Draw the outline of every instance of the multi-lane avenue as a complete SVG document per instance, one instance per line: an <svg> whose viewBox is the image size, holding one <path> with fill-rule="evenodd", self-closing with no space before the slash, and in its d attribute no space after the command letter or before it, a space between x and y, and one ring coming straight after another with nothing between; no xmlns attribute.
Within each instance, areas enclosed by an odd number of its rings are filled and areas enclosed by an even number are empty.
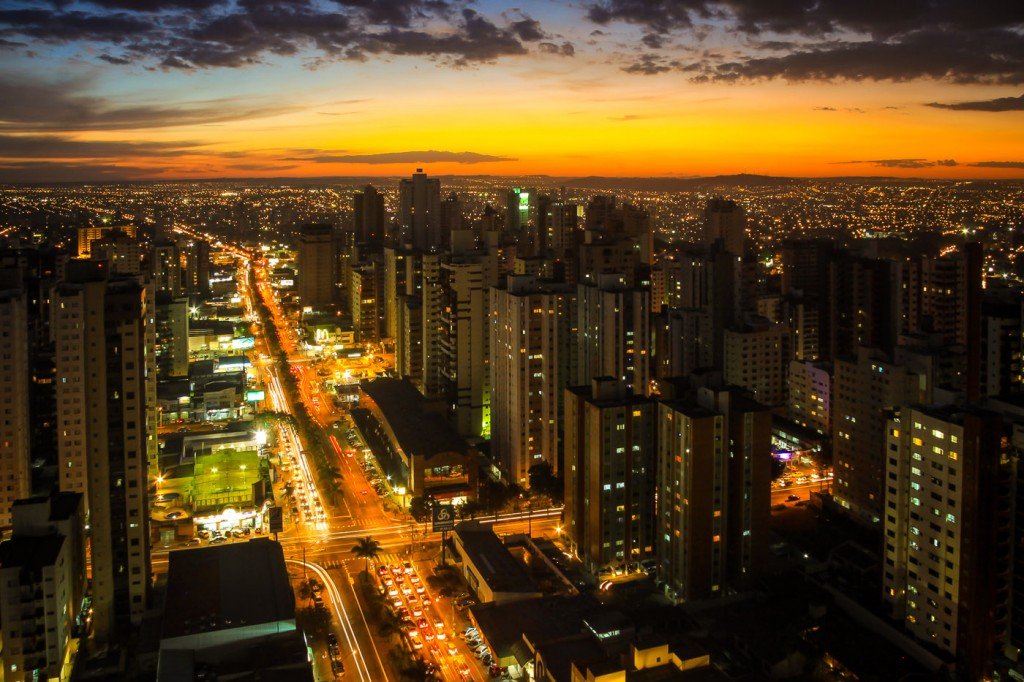
<svg viewBox="0 0 1024 682"><path fill-rule="evenodd" d="M428 570L440 552L440 536L378 496L353 449L339 445L339 437L348 437L349 422L323 390L296 333L294 321L289 319L278 300L265 264L254 260L249 250L218 242L219 247L237 257L238 290L255 331L256 343L252 353L252 367L266 394L264 409L291 416L304 409L314 429L321 429L330 448L326 454L342 476L336 480L320 481L310 450L319 444L307 443L293 421L277 419L277 465L292 494L285 504L285 528L278 538L294 576L313 575L325 586L324 604L332 610L346 677L364 682L394 679L385 644L371 626L356 591L356 579L365 566L351 551L358 539L370 536L380 544L379 566L397 566L409 561L416 571ZM434 638L447 627L446 638L416 652L435 665L437 675L449 681L486 680L483 672L464 643L453 635L456 629L454 609L437 609L428 629ZM560 521L561 509L497 514L479 519L493 525L497 533L552 533ZM268 311L286 362L274 355L272 341L266 337L269 325L260 325L259 308ZM154 572L167 571L167 549L153 551ZM283 374L291 371L301 405L294 403L284 384ZM216 242L213 237L181 226L178 231L191 237ZM331 679L330 666L317 666L318 678Z"/></svg>

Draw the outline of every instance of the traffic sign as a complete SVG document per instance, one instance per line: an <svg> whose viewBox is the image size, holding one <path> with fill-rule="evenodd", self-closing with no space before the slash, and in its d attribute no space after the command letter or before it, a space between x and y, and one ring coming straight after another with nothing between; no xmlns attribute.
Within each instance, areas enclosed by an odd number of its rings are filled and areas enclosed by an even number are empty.
<svg viewBox="0 0 1024 682"><path fill-rule="evenodd" d="M433 532L442 532L453 531L455 524L455 514L453 505L443 505L437 504L433 506L432 515L432 528Z"/></svg>
<svg viewBox="0 0 1024 682"><path fill-rule="evenodd" d="M283 531L283 521L282 508L278 506L272 506L268 508L269 526L269 533L279 533Z"/></svg>

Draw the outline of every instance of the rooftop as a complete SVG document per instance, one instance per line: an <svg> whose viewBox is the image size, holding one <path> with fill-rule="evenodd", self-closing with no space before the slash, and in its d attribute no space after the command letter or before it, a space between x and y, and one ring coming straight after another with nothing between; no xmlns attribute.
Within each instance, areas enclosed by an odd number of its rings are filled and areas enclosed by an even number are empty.
<svg viewBox="0 0 1024 682"><path fill-rule="evenodd" d="M539 590L529 576L524 565L513 556L489 526L483 526L477 522L460 522L455 528L456 542L462 545L474 565L479 571L482 578L494 592L538 592Z"/></svg>
<svg viewBox="0 0 1024 682"><path fill-rule="evenodd" d="M62 535L55 534L35 537L15 537L0 544L0 568L23 568L40 569L54 564L60 551L65 539Z"/></svg>
<svg viewBox="0 0 1024 682"><path fill-rule="evenodd" d="M281 545L267 538L258 538L247 542L175 551L169 554L167 589L162 634L164 639L255 624L293 620L295 611L294 598L288 577Z"/></svg>
<svg viewBox="0 0 1024 682"><path fill-rule="evenodd" d="M408 379L378 378L360 383L360 390L374 401L396 438L401 449L410 455L419 455L429 458L437 453L446 452L469 453L470 447L442 415L426 411L426 400Z"/></svg>

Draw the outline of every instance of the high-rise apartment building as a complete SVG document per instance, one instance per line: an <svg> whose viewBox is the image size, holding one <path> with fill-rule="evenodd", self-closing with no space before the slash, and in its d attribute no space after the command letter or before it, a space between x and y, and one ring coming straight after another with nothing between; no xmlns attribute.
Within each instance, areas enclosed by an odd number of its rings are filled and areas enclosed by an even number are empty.
<svg viewBox="0 0 1024 682"><path fill-rule="evenodd" d="M181 267L181 260L177 243L171 242L166 242L155 245L153 249L151 266L153 283L157 294L162 293L175 297L181 296L184 291Z"/></svg>
<svg viewBox="0 0 1024 682"><path fill-rule="evenodd" d="M20 270L0 270L0 527L8 527L11 523L11 506L15 500L27 497L31 489L30 458L30 442L29 387L30 357L27 298L23 288Z"/></svg>
<svg viewBox="0 0 1024 682"><path fill-rule="evenodd" d="M366 261L350 267L348 280L349 312L356 340L363 343L380 341L383 324L380 291L383 287L383 266L379 261Z"/></svg>
<svg viewBox="0 0 1024 682"><path fill-rule="evenodd" d="M590 385L566 389L564 408L564 457L565 505L564 528L570 544L587 567L595 573L606 567L633 565L654 556L656 452L655 442L656 401L635 394L623 381L610 378L595 378Z"/></svg>
<svg viewBox="0 0 1024 682"><path fill-rule="evenodd" d="M86 512L91 531L91 554L94 633L101 642L139 622L147 605L150 577L147 491L149 483L146 470L153 440L147 405L150 388L147 338L153 332L147 288L132 278L109 278L101 263L72 274L53 291L53 332L56 350L60 490L84 493L86 500Z"/></svg>
<svg viewBox="0 0 1024 682"><path fill-rule="evenodd" d="M803 426L827 435L831 433L832 388L831 365L823 362L791 360L788 367L788 391L787 414L790 419Z"/></svg>
<svg viewBox="0 0 1024 682"><path fill-rule="evenodd" d="M658 465L657 482L658 514L656 534L659 575L670 597L682 601L711 597L722 593L725 579L725 530L726 450L725 417L717 412L689 401L666 401L660 403L657 423Z"/></svg>
<svg viewBox="0 0 1024 682"><path fill-rule="evenodd" d="M660 402L657 430L658 445L657 476L658 514L656 536L660 575L671 598L684 601L722 595L726 587L746 588L764 564L768 545L771 467L770 458L771 412L738 389L698 389L695 395Z"/></svg>
<svg viewBox="0 0 1024 682"><path fill-rule="evenodd" d="M708 246L712 246L715 242L721 240L725 251L733 256L742 257L744 253L746 241L746 215L744 209L734 201L717 198L708 201L705 207L703 219L703 243Z"/></svg>
<svg viewBox="0 0 1024 682"><path fill-rule="evenodd" d="M372 185L367 184L362 191L355 193L352 201L354 220L354 229L356 241L362 244L379 244L386 240L386 226L384 197Z"/></svg>
<svg viewBox="0 0 1024 682"><path fill-rule="evenodd" d="M622 274L599 275L591 282L581 282L578 286L578 301L577 338L579 361L576 382L582 384L595 378L609 376L626 383L636 395L646 395L650 376L650 289L632 287Z"/></svg>
<svg viewBox="0 0 1024 682"><path fill-rule="evenodd" d="M317 307L330 305L336 302L337 264L334 230L330 225L320 224L304 225L300 230L297 253L297 284L296 291L301 305Z"/></svg>
<svg viewBox="0 0 1024 682"><path fill-rule="evenodd" d="M79 613L86 586L83 531L82 496L74 493L56 493L47 498L25 498L13 504L13 531L10 539L0 544L0 663L3 667L4 680L21 681L69 679L75 660L72 630Z"/></svg>
<svg viewBox="0 0 1024 682"><path fill-rule="evenodd" d="M889 415L886 427L885 564L883 574L883 594L895 616L903 621L906 632L955 657L959 679L991 679L993 658L1001 648L1009 628L1012 502L1012 464L1002 418L996 413L960 408L904 407Z"/></svg>
<svg viewBox="0 0 1024 682"><path fill-rule="evenodd" d="M113 232L122 232L134 240L137 232L135 225L129 224L116 225L118 226L106 225L82 227L78 228L77 238L77 257L83 259L91 257L92 244L96 241L102 239Z"/></svg>
<svg viewBox="0 0 1024 682"><path fill-rule="evenodd" d="M463 437L486 437L490 432L490 348L489 319L490 288L500 283L496 258L493 254L484 251L453 254L450 261L441 265L441 287L446 299L441 309L442 324L446 332L440 341L443 358L442 371L445 383L444 391L449 403L456 428Z"/></svg>
<svg viewBox="0 0 1024 682"><path fill-rule="evenodd" d="M491 419L492 456L513 482L523 486L528 485L528 470L535 464L548 463L557 474L561 464L561 422L563 391L576 375L575 314L577 289L571 285L545 282L524 275L508 277L506 288L494 287L490 291Z"/></svg>
<svg viewBox="0 0 1024 682"><path fill-rule="evenodd" d="M442 267L450 258L450 254L438 252L423 253L420 288L422 344L421 348L422 358L420 363L422 368L422 378L418 386L423 394L430 397L441 397L445 388L443 344L448 334L444 319L446 298L442 282Z"/></svg>
<svg viewBox="0 0 1024 682"><path fill-rule="evenodd" d="M399 226L401 231L400 240L401 244L411 244L414 248L426 251L433 248L441 248L444 243L441 220L441 196L440 181L428 177L420 168L410 178L401 180L399 186Z"/></svg>
<svg viewBox="0 0 1024 682"><path fill-rule="evenodd" d="M710 312L705 309L680 309L664 307L661 312L651 318L651 334L652 338L651 353L651 375L658 378L684 377L700 369L712 367L714 356L712 345L713 331Z"/></svg>
<svg viewBox="0 0 1024 682"><path fill-rule="evenodd" d="M833 496L838 504L847 510L854 519L870 525L883 519L883 503L885 464L885 410L908 404L932 402L932 388L926 373L893 362L882 352L861 347L856 358L841 358L834 361L832 422L834 475Z"/></svg>
<svg viewBox="0 0 1024 682"><path fill-rule="evenodd" d="M183 378L188 376L189 356L188 344L189 334L189 299L185 297L173 297L166 293L158 293L156 297L155 330L156 345L154 349L158 372L161 377Z"/></svg>
<svg viewBox="0 0 1024 682"><path fill-rule="evenodd" d="M744 326L724 330L724 375L726 382L743 388L751 392L757 401L772 406L779 406L786 403L786 381L789 357L789 329L784 325L770 322L762 318L751 318Z"/></svg>

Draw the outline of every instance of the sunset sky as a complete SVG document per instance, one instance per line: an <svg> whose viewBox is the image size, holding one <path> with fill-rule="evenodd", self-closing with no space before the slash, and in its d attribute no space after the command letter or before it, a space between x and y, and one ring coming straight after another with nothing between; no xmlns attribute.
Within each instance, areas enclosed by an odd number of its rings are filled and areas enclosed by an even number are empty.
<svg viewBox="0 0 1024 682"><path fill-rule="evenodd" d="M890 0L592 0L506 3L427 0L4 0L0 8L0 181L368 175L405 175L418 166L433 174L687 176L747 173L793 176L877 175L943 178L1024 178L1024 9L1016 1Z"/></svg>

